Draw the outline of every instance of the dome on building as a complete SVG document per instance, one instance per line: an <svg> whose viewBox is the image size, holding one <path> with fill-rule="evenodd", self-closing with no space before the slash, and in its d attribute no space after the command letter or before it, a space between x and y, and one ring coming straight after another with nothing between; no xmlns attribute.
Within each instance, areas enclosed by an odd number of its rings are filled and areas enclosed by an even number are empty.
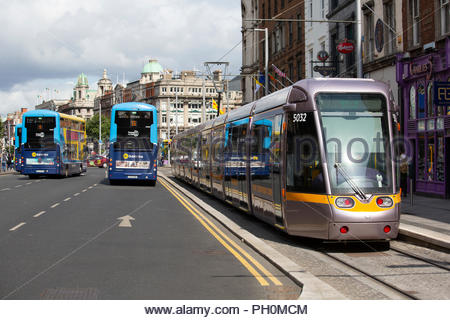
<svg viewBox="0 0 450 320"><path fill-rule="evenodd" d="M112 82L109 78L108 80L107 74L107 70L105 69L104 69L102 78L98 81L98 85L103 85L112 86Z"/></svg>
<svg viewBox="0 0 450 320"><path fill-rule="evenodd" d="M162 67L158 62L159 61L155 60L150 59L149 61L144 67L142 71L143 74L148 73L159 73L163 72L163 68Z"/></svg>
<svg viewBox="0 0 450 320"><path fill-rule="evenodd" d="M86 75L83 74L85 73L81 73L78 77L77 86L88 86L88 79L87 79Z"/></svg>

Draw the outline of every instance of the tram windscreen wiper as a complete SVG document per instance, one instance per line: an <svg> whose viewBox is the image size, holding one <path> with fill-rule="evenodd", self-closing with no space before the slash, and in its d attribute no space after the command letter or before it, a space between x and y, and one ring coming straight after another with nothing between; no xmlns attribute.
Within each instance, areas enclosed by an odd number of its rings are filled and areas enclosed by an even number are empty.
<svg viewBox="0 0 450 320"><path fill-rule="evenodd" d="M357 195L358 195L364 200L368 199L367 198L363 191L358 187L350 176L344 169L340 163L336 162L335 161L334 167L335 167L337 171L339 171L346 181Z"/></svg>

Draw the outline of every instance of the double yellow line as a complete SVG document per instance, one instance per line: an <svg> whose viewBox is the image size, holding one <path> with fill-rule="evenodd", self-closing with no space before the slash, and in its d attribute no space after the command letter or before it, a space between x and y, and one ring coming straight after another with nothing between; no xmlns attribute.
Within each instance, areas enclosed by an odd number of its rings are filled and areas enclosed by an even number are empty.
<svg viewBox="0 0 450 320"><path fill-rule="evenodd" d="M183 196L162 179L157 179L194 217L223 245L223 246L254 276L261 286L269 286L269 282L265 279L267 278L274 284L281 287L283 284L256 260L225 234L204 215L200 212L186 200L183 197ZM262 272L264 276L261 275Z"/></svg>

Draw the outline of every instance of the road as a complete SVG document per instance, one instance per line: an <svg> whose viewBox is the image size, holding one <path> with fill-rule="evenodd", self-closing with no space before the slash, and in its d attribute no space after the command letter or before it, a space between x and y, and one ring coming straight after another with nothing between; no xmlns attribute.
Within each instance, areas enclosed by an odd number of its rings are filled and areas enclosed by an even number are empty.
<svg viewBox="0 0 450 320"><path fill-rule="evenodd" d="M33 180L17 175L0 176L0 297L4 299L220 299L297 299L301 289L281 272L210 218L199 208L192 204L161 181L154 187L132 184L110 186L105 178L104 169L90 168L85 175L63 179L43 178Z"/></svg>

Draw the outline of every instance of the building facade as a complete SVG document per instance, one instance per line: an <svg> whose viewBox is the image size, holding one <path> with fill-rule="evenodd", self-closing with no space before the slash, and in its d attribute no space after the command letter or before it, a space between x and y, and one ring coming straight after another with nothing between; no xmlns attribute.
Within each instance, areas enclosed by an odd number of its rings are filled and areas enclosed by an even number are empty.
<svg viewBox="0 0 450 320"><path fill-rule="evenodd" d="M254 79L258 77L259 67L259 47L258 42L260 38L258 32L254 30L258 27L258 23L256 20L259 16L258 7L258 0L241 0L242 26L242 56L241 79L241 84L243 95L243 105L254 100L255 83Z"/></svg>
<svg viewBox="0 0 450 320"><path fill-rule="evenodd" d="M355 23L351 22L356 20L356 0L329 0L329 13L325 16L330 20L335 20L344 21L346 22L329 23L329 32L330 60L334 62L336 71L332 73L332 76L337 77L341 77L352 78L356 77L356 56L354 51L345 54L341 53L337 50L337 46L341 43L347 42L351 42L355 43Z"/></svg>
<svg viewBox="0 0 450 320"><path fill-rule="evenodd" d="M364 77L382 81L390 85L396 103L399 104L399 91L398 84L396 80L396 55L403 52L403 24L401 23L402 17L402 1L386 0L361 0L362 22L362 34L364 41L362 41L363 71Z"/></svg>
<svg viewBox="0 0 450 320"><path fill-rule="evenodd" d="M450 25L449 16L450 6L449 1L433 0L404 0L402 13L403 17L403 24L411 27L403 29L403 34L405 45L405 53L397 55L397 79L400 89L403 111L402 116L403 132L410 146L410 152L413 169L414 191L425 194L443 197L450 196L450 99L444 99L450 95Z"/></svg>
<svg viewBox="0 0 450 320"><path fill-rule="evenodd" d="M324 77L320 72L314 71L314 67L324 65L318 61L317 54L321 51L326 51L329 55L329 27L328 23L311 22L305 22L305 78ZM326 16L328 13L328 0L305 0L305 12L304 17L308 20L326 20Z"/></svg>
<svg viewBox="0 0 450 320"><path fill-rule="evenodd" d="M304 33L304 0L285 1L281 0L260 0L258 1L241 1L243 11L243 41L246 40L245 51L243 55L243 67L242 74L243 78L248 77L252 73L251 80L242 80L245 84L243 91L246 103L259 98L265 94L264 88L260 88L255 94L257 88L255 79L260 79L258 75L265 75L265 32L255 32L255 29L267 29L268 33L268 72L269 76L268 85L268 91L273 92L289 85L303 78L305 74L305 61L304 52L305 48ZM244 21L246 19L254 19L258 17L256 21Z"/></svg>
<svg viewBox="0 0 450 320"><path fill-rule="evenodd" d="M18 124L22 123L22 115L29 110L27 109L29 108L19 108L21 109L11 113L8 113L4 122L3 123L4 128L5 132L4 139L2 146L3 148L14 145L15 130L15 126Z"/></svg>
<svg viewBox="0 0 450 320"><path fill-rule="evenodd" d="M231 110L242 105L242 90L237 90L235 80L233 90L227 81L222 78L221 71L215 71L211 79L207 79L203 76L198 76L195 71L183 71L179 74L175 74L170 70L164 70L158 62L152 59L144 67L140 79L129 83L124 86L119 84L111 91L105 91L103 95L96 97L94 104L94 112L98 113L101 109L103 115L110 116L112 105L123 102L142 102L154 105L158 111L158 137L163 140L187 129L217 116L217 110L213 109L212 103L213 99L218 103L223 111ZM219 99L218 91L222 91ZM237 81L238 87L241 82Z"/></svg>

